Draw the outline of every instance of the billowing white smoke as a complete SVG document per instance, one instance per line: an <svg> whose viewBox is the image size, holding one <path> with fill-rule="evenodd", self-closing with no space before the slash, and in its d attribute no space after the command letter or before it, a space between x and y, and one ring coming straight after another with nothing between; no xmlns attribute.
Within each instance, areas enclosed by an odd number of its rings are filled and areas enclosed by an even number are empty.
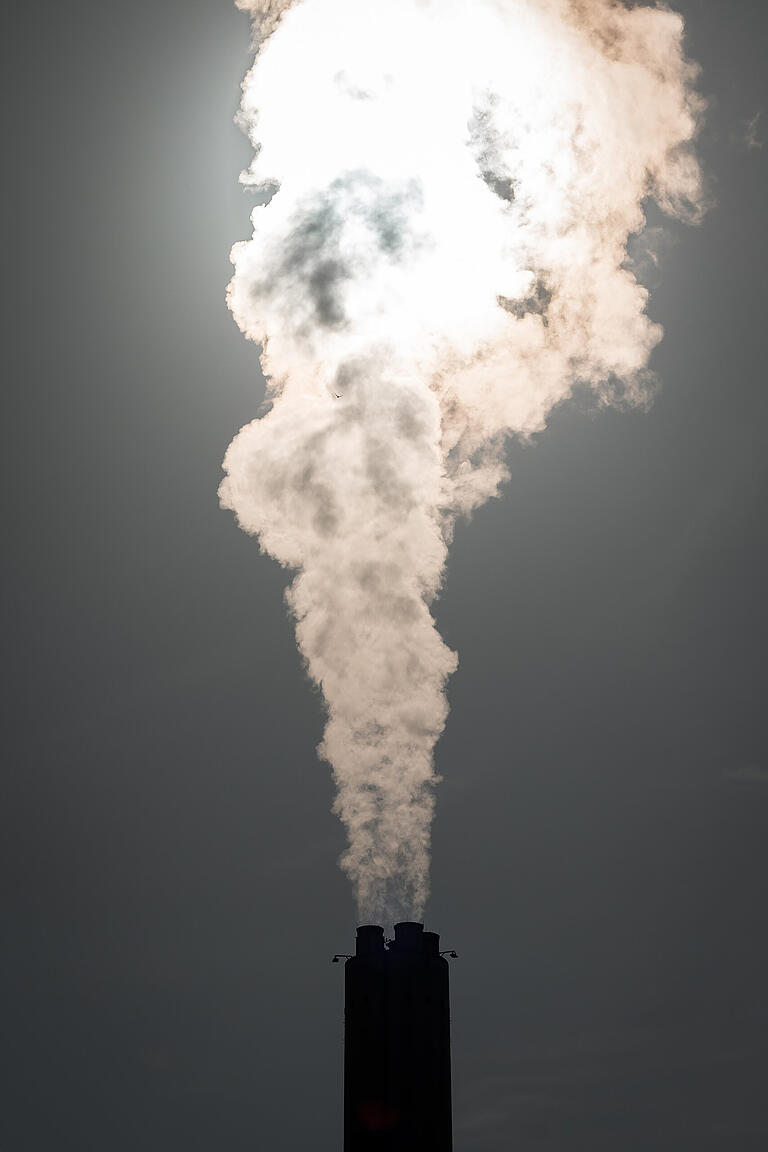
<svg viewBox="0 0 768 1152"><path fill-rule="evenodd" d="M696 219L702 201L699 169L691 149L702 107L682 50L682 19L665 8L631 7L603 0L238 0L254 17L260 52L244 84L241 115L258 153L244 180L271 202L254 209L254 238L234 247L229 303L242 332L261 345L272 408L237 434L227 453L221 500L267 552L296 573L288 595L301 652L327 703L328 722L320 752L332 765L350 845L342 863L354 883L361 917L383 921L420 915L427 894L434 746L446 719L445 684L457 661L438 636L429 608L439 590L454 518L493 496L505 478L504 439L536 433L577 382L592 387L603 401L645 402L649 395L648 359L662 331L645 316L647 294L628 266L627 239L644 228L644 203L652 197L667 214Z"/></svg>

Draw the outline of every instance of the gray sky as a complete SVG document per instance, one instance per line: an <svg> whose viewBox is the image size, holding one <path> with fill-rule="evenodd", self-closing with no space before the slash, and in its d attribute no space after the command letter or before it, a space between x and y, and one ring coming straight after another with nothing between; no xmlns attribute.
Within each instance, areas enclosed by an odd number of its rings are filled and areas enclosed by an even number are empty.
<svg viewBox="0 0 768 1152"><path fill-rule="evenodd" d="M29 2L15 18L9 223L6 505L4 855L4 1085L0 1143L8 1152L340 1148L342 975L327 959L351 944L355 908L336 860L343 846L328 770L314 758L323 723L320 698L303 676L281 599L286 578L216 505L222 455L234 431L257 413L262 393L255 349L242 339L224 305L230 244L248 234L249 201L236 182L251 149L231 122L248 56L248 22L225 0L104 5L87 0L68 6ZM755 0L685 0L689 53L704 66L701 88L712 102L701 148L717 204L701 228L670 227L650 309L667 330L653 362L665 385L650 413L593 412L581 403L562 408L533 448L512 447L508 490L457 531L437 620L461 663L450 684L451 716L438 750L439 786L428 924L461 953L452 970L456 1152L687 1149L745 1152L766 1147L768 758L765 733L766 569L765 208L768 101L763 77L768 10Z"/></svg>

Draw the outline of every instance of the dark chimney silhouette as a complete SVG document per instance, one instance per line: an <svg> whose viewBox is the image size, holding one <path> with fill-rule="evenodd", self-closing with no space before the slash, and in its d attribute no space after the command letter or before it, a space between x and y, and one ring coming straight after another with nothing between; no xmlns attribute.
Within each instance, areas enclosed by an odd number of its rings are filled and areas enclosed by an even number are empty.
<svg viewBox="0 0 768 1152"><path fill-rule="evenodd" d="M344 1152L452 1152L449 989L448 962L440 955L438 934L424 931L421 923L405 922L395 925L395 940L385 940L382 927L368 924L357 929L356 953L345 962Z"/></svg>

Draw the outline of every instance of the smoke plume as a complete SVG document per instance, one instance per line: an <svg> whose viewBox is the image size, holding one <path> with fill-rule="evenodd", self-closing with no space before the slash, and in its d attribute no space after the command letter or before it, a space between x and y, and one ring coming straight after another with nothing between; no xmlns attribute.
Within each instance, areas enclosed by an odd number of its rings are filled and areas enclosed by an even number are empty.
<svg viewBox="0 0 768 1152"><path fill-rule="evenodd" d="M457 662L437 633L429 608L439 591L454 521L496 494L506 477L504 441L536 434L576 385L587 386L605 403L645 404L654 388L647 362L663 332L646 316L647 292L633 274L627 241L643 230L649 200L669 215L696 221L703 203L700 173L692 148L702 110L694 68L684 57L682 19L667 8L630 6L610 0L236 0L253 16L258 56L244 83L240 116L257 152L242 180L260 193L251 240L235 245L228 302L243 334L260 345L271 408L237 434L226 455L221 501L269 555L296 574L286 596L309 674L323 692L328 718L320 754L332 765L349 846L341 862L353 882L362 919L419 918L427 894L435 745L446 720L446 683Z"/></svg>

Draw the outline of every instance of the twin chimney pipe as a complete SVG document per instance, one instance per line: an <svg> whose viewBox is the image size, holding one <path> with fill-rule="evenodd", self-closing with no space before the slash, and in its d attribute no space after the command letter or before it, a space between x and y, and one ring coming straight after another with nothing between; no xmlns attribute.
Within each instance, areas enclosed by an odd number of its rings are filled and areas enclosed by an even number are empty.
<svg viewBox="0 0 768 1152"><path fill-rule="evenodd" d="M368 924L357 929L356 954L347 958L345 967L344 1152L452 1152L449 986L448 962L440 955L438 934L424 931L421 923L405 922L395 925L395 940L386 941L382 927Z"/></svg>

